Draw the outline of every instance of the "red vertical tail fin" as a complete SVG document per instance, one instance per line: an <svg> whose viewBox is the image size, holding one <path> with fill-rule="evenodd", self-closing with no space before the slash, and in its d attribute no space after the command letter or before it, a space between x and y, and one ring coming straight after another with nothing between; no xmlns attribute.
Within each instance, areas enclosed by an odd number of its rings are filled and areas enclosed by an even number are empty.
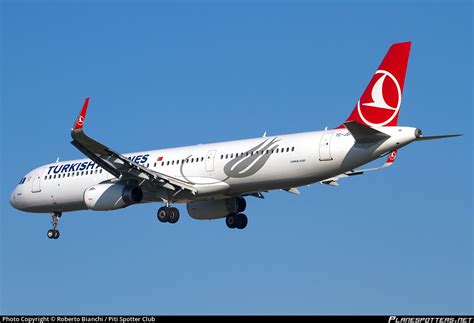
<svg viewBox="0 0 474 323"><path fill-rule="evenodd" d="M356 121L371 127L393 126L397 125L403 90L411 43L412 42L394 43L390 48L384 58L356 105L350 116L346 121ZM337 128L344 128L343 124Z"/></svg>

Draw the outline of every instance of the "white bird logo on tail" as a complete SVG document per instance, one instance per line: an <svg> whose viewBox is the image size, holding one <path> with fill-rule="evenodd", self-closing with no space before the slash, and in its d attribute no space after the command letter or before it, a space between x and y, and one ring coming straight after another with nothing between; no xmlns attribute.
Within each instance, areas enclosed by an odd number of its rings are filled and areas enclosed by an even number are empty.
<svg viewBox="0 0 474 323"><path fill-rule="evenodd" d="M396 110L397 108L392 107L386 103L383 94L383 86L385 79L387 76L387 74L385 74L381 77L380 77L374 85L372 89L371 95L372 97L373 102L367 103L363 103L363 105L378 108L393 110Z"/></svg>
<svg viewBox="0 0 474 323"><path fill-rule="evenodd" d="M379 70L374 74L383 74L375 83L372 88L371 95L372 102L361 103L359 99L358 106L358 111L361 118L367 125L372 126L383 126L387 124L394 119L398 112L400 108L401 100L401 91L400 86L397 80L390 72L383 70ZM370 107L388 110L392 110L394 112L388 115L386 120L377 123L371 122L364 116L361 106ZM396 107L392 107L386 102L384 97L383 86L387 76L395 84L397 91L397 98L398 98Z"/></svg>

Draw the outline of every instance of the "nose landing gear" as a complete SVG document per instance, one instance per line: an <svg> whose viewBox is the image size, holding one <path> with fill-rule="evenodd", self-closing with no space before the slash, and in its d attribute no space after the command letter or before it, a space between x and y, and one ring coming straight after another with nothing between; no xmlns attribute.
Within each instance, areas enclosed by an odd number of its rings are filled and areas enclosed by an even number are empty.
<svg viewBox="0 0 474 323"><path fill-rule="evenodd" d="M49 230L48 229L47 236L50 239L58 239L60 235L60 233L57 229L59 218L61 217L62 213L60 212L51 212L52 224L53 228Z"/></svg>

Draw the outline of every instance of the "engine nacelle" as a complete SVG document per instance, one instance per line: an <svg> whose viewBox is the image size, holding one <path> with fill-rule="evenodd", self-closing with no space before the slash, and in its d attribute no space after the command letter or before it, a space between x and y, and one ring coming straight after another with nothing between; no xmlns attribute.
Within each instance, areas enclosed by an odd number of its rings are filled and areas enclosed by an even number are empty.
<svg viewBox="0 0 474 323"><path fill-rule="evenodd" d="M195 201L187 204L187 209L188 213L192 218L202 220L206 220L222 218L226 216L231 213L236 213L243 212L246 207L246 202L244 198L240 197L236 197L232 198L219 200Z"/></svg>
<svg viewBox="0 0 474 323"><path fill-rule="evenodd" d="M135 203L139 203L143 198L143 191L137 186L118 184L98 184L87 189L84 194L84 201L87 207L92 210L102 211L107 210L113 210L125 207Z"/></svg>

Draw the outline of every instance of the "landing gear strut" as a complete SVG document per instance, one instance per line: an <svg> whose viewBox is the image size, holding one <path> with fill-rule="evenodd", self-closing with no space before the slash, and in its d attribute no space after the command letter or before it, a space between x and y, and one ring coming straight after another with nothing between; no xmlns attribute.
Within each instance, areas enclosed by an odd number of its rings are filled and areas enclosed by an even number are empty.
<svg viewBox="0 0 474 323"><path fill-rule="evenodd" d="M233 229L234 228L243 229L247 226L248 220L247 216L245 214L241 213L230 213L226 218L226 224L229 228Z"/></svg>
<svg viewBox="0 0 474 323"><path fill-rule="evenodd" d="M62 214L61 212L51 212L52 224L53 229L48 230L47 235L48 238L51 239L58 239L60 235L60 233L58 229L57 231L58 221Z"/></svg>
<svg viewBox="0 0 474 323"><path fill-rule="evenodd" d="M160 207L157 213L157 219L161 222L168 222L173 224L177 222L179 220L180 214L178 209L174 207L166 206L162 206L164 207Z"/></svg>

